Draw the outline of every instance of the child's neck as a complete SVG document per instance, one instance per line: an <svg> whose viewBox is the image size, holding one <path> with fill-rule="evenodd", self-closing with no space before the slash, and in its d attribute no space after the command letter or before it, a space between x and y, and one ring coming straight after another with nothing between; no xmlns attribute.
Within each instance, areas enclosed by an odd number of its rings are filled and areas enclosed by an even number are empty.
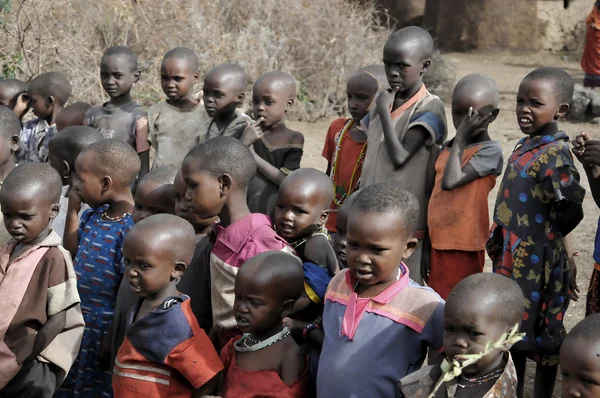
<svg viewBox="0 0 600 398"><path fill-rule="evenodd" d="M251 214L249 208L247 204L247 196L246 192L238 190L235 192L230 192L227 202L219 215L220 223L224 228L230 225L248 215Z"/></svg>
<svg viewBox="0 0 600 398"><path fill-rule="evenodd" d="M50 127L51 126L55 124L56 115L57 116L63 108L60 106L56 104L53 106L53 110L52 112L48 117L44 119Z"/></svg>
<svg viewBox="0 0 600 398"><path fill-rule="evenodd" d="M195 234L197 238L203 237L207 235L210 231L212 227L212 224L204 227L196 227L195 230Z"/></svg>
<svg viewBox="0 0 600 398"><path fill-rule="evenodd" d="M285 118L282 119L272 124L271 126L265 127L263 129L266 135L267 133L278 134L287 133L289 130L286 125L285 122Z"/></svg>
<svg viewBox="0 0 600 398"><path fill-rule="evenodd" d="M250 334L253 340L258 341L263 341L269 338L282 331L283 329L283 325L280 320L279 322L278 322L268 329L258 332L251 332Z"/></svg>
<svg viewBox="0 0 600 398"><path fill-rule="evenodd" d="M108 209L106 211L106 215L113 218L122 217L126 214L132 211L134 206L134 202L133 197L129 188L126 188L118 190L115 189L112 193L111 197L104 203L109 205Z"/></svg>
<svg viewBox="0 0 600 398"><path fill-rule="evenodd" d="M109 102L113 105L117 107L119 107L131 102L133 102L133 100L131 96L131 91L128 91L128 92L118 97L112 98L111 98Z"/></svg>
<svg viewBox="0 0 600 398"><path fill-rule="evenodd" d="M417 82L412 86L403 91L398 91L395 97L394 104L392 110L393 111L400 107L417 93L420 89L422 85L422 78L419 78Z"/></svg>
<svg viewBox="0 0 600 398"><path fill-rule="evenodd" d="M0 182L3 182L6 177L15 167L15 163L14 156L11 155L10 159L5 163L2 165L0 165Z"/></svg>
<svg viewBox="0 0 600 398"><path fill-rule="evenodd" d="M348 132L349 132L350 136L354 141L359 143L363 143L367 141L367 137L366 132L360 129L359 130L360 122L361 121L354 121L353 125L350 128Z"/></svg>
<svg viewBox="0 0 600 398"><path fill-rule="evenodd" d="M543 128L532 134L530 134L530 137L540 136L547 135L555 135L559 130L558 124L554 122L552 122L543 127Z"/></svg>
<svg viewBox="0 0 600 398"><path fill-rule="evenodd" d="M137 313L135 319L137 320L143 317L157 308L169 297L177 296L179 294L176 285L175 286L176 281L172 281L166 288L161 291L151 295L146 296L143 300Z"/></svg>
<svg viewBox="0 0 600 398"><path fill-rule="evenodd" d="M20 243L15 246L10 256L10 261L11 261L19 257L30 249L39 244L50 234L50 229L48 225L36 238L29 242L25 243Z"/></svg>
<svg viewBox="0 0 600 398"><path fill-rule="evenodd" d="M166 102L170 105L181 110L187 110L192 109L198 105L199 104L199 100L195 98L190 94L189 94L184 97L180 99L175 101L167 100Z"/></svg>
<svg viewBox="0 0 600 398"><path fill-rule="evenodd" d="M215 116L214 121L219 131L221 131L228 127L238 116L237 112L233 110L233 112L223 115Z"/></svg>

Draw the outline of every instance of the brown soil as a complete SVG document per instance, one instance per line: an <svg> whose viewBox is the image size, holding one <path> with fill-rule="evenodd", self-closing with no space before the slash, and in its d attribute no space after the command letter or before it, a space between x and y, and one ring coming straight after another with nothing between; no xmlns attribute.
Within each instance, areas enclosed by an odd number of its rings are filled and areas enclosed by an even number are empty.
<svg viewBox="0 0 600 398"><path fill-rule="evenodd" d="M500 115L490 128L491 137L500 141L504 150L505 161L522 135L517 125L514 111L516 93L519 83L528 72L537 67L550 65L564 68L574 76L580 83L584 75L579 66L579 60L569 55L543 53L517 56L503 53L489 54L463 54L453 53L444 55L445 60L456 67L458 77L475 72L485 73L496 79L500 90ZM574 232L574 243L581 254L578 260L578 283L582 293L579 301L572 303L565 316L566 329L570 329L584 317L585 305L585 297L593 266L592 256L597 222L599 211L589 194L584 201L585 218ZM311 123L290 123L291 127L304 133L306 140L303 166L325 170L326 162L321 156L322 145L329 125L332 119ZM592 137L600 139L600 135L595 125L564 122L560 126L573 138L579 131L587 131ZM527 377L526 397L532 397L533 380L535 366L531 361ZM451 124L450 107L446 111L449 124L449 138L456 132ZM490 211L494 206L498 184L489 199ZM583 187L589 188L588 180L579 164ZM560 375L555 390L554 397L560 397ZM489 263L486 268L490 270Z"/></svg>

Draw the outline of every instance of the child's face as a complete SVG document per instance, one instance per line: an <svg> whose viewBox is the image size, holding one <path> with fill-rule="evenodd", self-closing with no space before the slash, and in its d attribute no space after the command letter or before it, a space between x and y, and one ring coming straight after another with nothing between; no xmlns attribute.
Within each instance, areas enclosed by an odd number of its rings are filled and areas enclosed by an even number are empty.
<svg viewBox="0 0 600 398"><path fill-rule="evenodd" d="M59 205L47 200L38 191L34 192L27 192L23 190L0 194L0 205L4 218L4 224L9 234L19 243L30 243L47 230L50 220L54 219L58 213Z"/></svg>
<svg viewBox="0 0 600 398"><path fill-rule="evenodd" d="M407 236L407 232L404 229L404 221L400 215L394 214L369 213L362 211L353 211L348 217L347 244L347 266L361 285L370 286L395 282L398 275L400 262L405 258L409 258L417 244L417 240Z"/></svg>
<svg viewBox="0 0 600 398"><path fill-rule="evenodd" d="M184 98L193 96L191 90L194 84L198 83L198 72L191 69L188 61L184 59L174 58L168 58L163 61L161 67L161 85L164 93L166 94L170 101L178 101Z"/></svg>
<svg viewBox="0 0 600 398"><path fill-rule="evenodd" d="M35 93L29 93L30 101L30 105L33 112L36 117L40 119L46 119L52 114L53 108L51 103L48 98L42 96L42 95Z"/></svg>
<svg viewBox="0 0 600 398"><path fill-rule="evenodd" d="M203 88L203 97L205 109L207 113L210 117L217 117L233 113L243 100L243 93L239 92L234 81L234 77L223 73L216 72L210 73L205 77Z"/></svg>
<svg viewBox="0 0 600 398"><path fill-rule="evenodd" d="M366 116L378 91L378 85L377 81L367 74L361 73L355 75L348 80L347 85L347 91L348 109L354 121L358 123Z"/></svg>
<svg viewBox="0 0 600 398"><path fill-rule="evenodd" d="M181 171L179 171L176 176L174 185L175 193L175 214L191 223L197 231L203 230L214 224L218 219L216 216L208 219L201 219L195 214L191 205L185 198L187 187L183 179Z"/></svg>
<svg viewBox="0 0 600 398"><path fill-rule="evenodd" d="M484 353L486 344L497 342L501 335L510 331L514 325L507 326L501 318L496 315L498 311L491 311L491 307L502 304L492 302L495 298L476 293L474 297L451 296L446 303L444 311L444 346L446 358L462 360L456 356ZM502 351L495 350L472 365L465 368L464 373L466 377L478 377L489 373L502 363Z"/></svg>
<svg viewBox="0 0 600 398"><path fill-rule="evenodd" d="M574 397L581 398L591 398L600 397L600 344L576 338L567 338L560 349L560 365L562 376L562 398L569 398Z"/></svg>
<svg viewBox="0 0 600 398"><path fill-rule="evenodd" d="M253 270L241 268L235 279L235 299L233 308L233 312L238 326L243 333L259 333L269 329L281 323L283 304L278 291L281 287L275 286L266 278L261 278L259 273ZM245 267L251 264L245 264Z"/></svg>
<svg viewBox="0 0 600 398"><path fill-rule="evenodd" d="M284 120L286 112L294 104L294 98L291 98L284 83L271 79L262 79L254 85L252 96L254 119L264 118L262 125L270 127Z"/></svg>
<svg viewBox="0 0 600 398"><path fill-rule="evenodd" d="M100 75L103 88L112 100L129 93L134 83L136 83L139 79L140 75L139 71L132 71L130 63L126 56L113 55L111 56L107 56L102 58L100 69Z"/></svg>
<svg viewBox="0 0 600 398"><path fill-rule="evenodd" d="M104 185L102 177L95 172L93 155L89 152L84 152L79 155L76 160L75 165L74 187L84 202L94 209L104 204L103 197L106 188Z"/></svg>
<svg viewBox="0 0 600 398"><path fill-rule="evenodd" d="M207 171L198 169L192 160L188 160L183 163L181 171L187 188L184 198L192 206L194 214L201 219L208 219L219 215L225 204L225 195L223 195L223 184L219 177Z"/></svg>
<svg viewBox="0 0 600 398"><path fill-rule="evenodd" d="M388 81L391 88L398 88L398 92L401 93L411 89L416 85L420 85L422 81L422 76L425 72L429 64L428 60L424 60L420 49L412 43L404 41L394 37L391 37L384 46L383 56L383 60Z"/></svg>
<svg viewBox="0 0 600 398"><path fill-rule="evenodd" d="M174 186L171 184L163 184L153 181L143 181L138 184L134 197L134 211L132 217L135 224L151 215L160 214L174 214L174 199L175 201Z"/></svg>
<svg viewBox="0 0 600 398"><path fill-rule="evenodd" d="M299 184L294 186L287 185L279 190L275 209L275 227L278 234L286 240L291 241L303 238L311 234L320 225L324 224L327 219L327 211L322 208L323 199L319 193L312 190L306 190Z"/></svg>
<svg viewBox="0 0 600 398"><path fill-rule="evenodd" d="M186 265L177 262L177 257L173 247L166 247L167 245L161 241L157 241L156 237L152 230L144 231L138 231L130 236L128 235L123 245L123 255L126 268L126 275L132 289L136 295L143 297L151 296L161 292L168 287L171 282L183 274Z"/></svg>
<svg viewBox="0 0 600 398"><path fill-rule="evenodd" d="M336 234L334 235L333 242L334 249L340 268L343 269L348 268L347 261L347 238L346 236L347 232L348 212L344 209L344 205L338 209L336 217Z"/></svg>
<svg viewBox="0 0 600 398"><path fill-rule="evenodd" d="M533 79L524 79L519 87L517 95L516 113L519 126L522 132L528 135L538 135L543 133L546 128L556 122L555 116L563 116L568 109L568 105L564 104L559 104L553 91L553 83L547 80ZM566 106L564 113L560 110Z"/></svg>

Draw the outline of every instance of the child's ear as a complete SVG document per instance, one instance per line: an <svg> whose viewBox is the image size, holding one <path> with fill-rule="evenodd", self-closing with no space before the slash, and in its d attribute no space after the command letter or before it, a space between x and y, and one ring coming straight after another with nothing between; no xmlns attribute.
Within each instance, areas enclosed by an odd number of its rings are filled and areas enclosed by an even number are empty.
<svg viewBox="0 0 600 398"><path fill-rule="evenodd" d="M406 244L406 248L404 252L403 258L404 260L409 258L415 250L417 247L418 243L418 239L414 238L411 238L407 240Z"/></svg>
<svg viewBox="0 0 600 398"><path fill-rule="evenodd" d="M9 145L10 145L10 149L11 153L15 153L18 151L20 139L18 135L16 135L11 137Z"/></svg>
<svg viewBox="0 0 600 398"><path fill-rule="evenodd" d="M295 98L291 97L292 98L289 98L286 104L286 108L285 110L286 112L290 110L295 103Z"/></svg>
<svg viewBox="0 0 600 398"><path fill-rule="evenodd" d="M425 73L431 65L431 59L427 59L423 61L422 66L420 73L421 75Z"/></svg>
<svg viewBox="0 0 600 398"><path fill-rule="evenodd" d="M141 75L141 71L139 70L137 70L133 72L134 79L133 80L134 83L138 83L140 79Z"/></svg>
<svg viewBox="0 0 600 398"><path fill-rule="evenodd" d="M243 92L237 96L236 103L236 107L241 107L245 98L245 93Z"/></svg>
<svg viewBox="0 0 600 398"><path fill-rule="evenodd" d="M45 104L47 108L54 106L55 102L55 100L53 96L48 96L45 101Z"/></svg>
<svg viewBox="0 0 600 398"><path fill-rule="evenodd" d="M181 277L183 274L187 266L184 262L176 262L171 274L171 277L173 280Z"/></svg>
<svg viewBox="0 0 600 398"><path fill-rule="evenodd" d="M322 225L326 224L326 223L328 219L329 214L329 210L324 210L326 211L323 211L320 217L320 223L318 224Z"/></svg>
<svg viewBox="0 0 600 398"><path fill-rule="evenodd" d="M491 113L492 116L490 120L490 123L494 121L497 117L500 111L500 109L498 108L494 108Z"/></svg>
<svg viewBox="0 0 600 398"><path fill-rule="evenodd" d="M54 203L51 208L49 215L49 216L52 221L59 213L60 207L60 203Z"/></svg>
<svg viewBox="0 0 600 398"><path fill-rule="evenodd" d="M69 179L71 173L71 169L69 163L65 160L62 161L63 165L63 173L62 177L65 179Z"/></svg>
<svg viewBox="0 0 600 398"><path fill-rule="evenodd" d="M232 183L233 183L231 178L228 174L224 174L220 176L219 175L218 179L220 186L221 197L227 196L227 195L232 187Z"/></svg>
<svg viewBox="0 0 600 398"><path fill-rule="evenodd" d="M286 317L290 315L293 309L296 300L290 299L288 300L286 300L282 305L282 309L280 317L282 318Z"/></svg>
<svg viewBox="0 0 600 398"><path fill-rule="evenodd" d="M195 84L199 82L199 72L194 72L193 77L193 84Z"/></svg>
<svg viewBox="0 0 600 398"><path fill-rule="evenodd" d="M112 185L112 178L109 176L105 176L100 179L101 189L101 193L103 194L107 192L111 189Z"/></svg>
<svg viewBox="0 0 600 398"><path fill-rule="evenodd" d="M555 120L557 120L565 116L568 112L570 108L570 105L565 103L564 103L560 105L558 110L555 116Z"/></svg>

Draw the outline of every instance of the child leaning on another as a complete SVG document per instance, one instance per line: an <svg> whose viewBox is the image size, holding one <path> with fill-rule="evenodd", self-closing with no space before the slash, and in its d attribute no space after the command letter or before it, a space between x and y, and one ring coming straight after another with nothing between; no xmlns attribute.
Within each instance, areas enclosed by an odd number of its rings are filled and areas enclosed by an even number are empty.
<svg viewBox="0 0 600 398"><path fill-rule="evenodd" d="M261 213L271 216L273 212L276 198L279 187L284 178L293 171L299 168L303 152L304 138L302 133L290 130L285 123L285 116L295 102L296 96L296 81L289 73L275 71L266 73L259 77L255 83L252 94L253 112L256 122L246 128L241 140L252 151L257 163L258 171L248 190L248 206L252 212Z"/></svg>
<svg viewBox="0 0 600 398"><path fill-rule="evenodd" d="M492 273L480 273L468 277L460 282L450 293L444 309L444 341L445 355L448 361L456 360L460 363L467 359L462 356L481 354L485 352L487 343L492 344L498 341L503 334L508 334L516 325L520 324L524 307L524 299L522 291L514 281ZM464 368L461 375L452 381L444 383L433 397L444 398L451 396L475 398L501 398L516 397L517 383L517 374L510 353L510 342L484 355L475 363ZM405 398L427 398L442 375L440 365L426 367L400 380L401 389ZM457 391L455 396L450 394L452 390Z"/></svg>
<svg viewBox="0 0 600 398"><path fill-rule="evenodd" d="M423 284L423 276L429 267L428 254L424 249L427 236L427 214L429 198L434 185L435 173L434 165L441 145L447 135L444 105L438 97L429 93L422 80L430 65L433 48L433 41L430 34L422 28L412 26L398 30L389 37L383 49L383 60L390 89L380 93L376 101L376 106L362 122L367 127L368 145L361 178L361 188L377 183L398 183L417 197L420 207L419 219L415 236L419 242L411 257L406 261L411 271L411 277L416 283Z"/></svg>
<svg viewBox="0 0 600 398"><path fill-rule="evenodd" d="M31 163L15 168L7 177L0 192L0 200L5 226L13 238L8 244L0 246L0 295L2 299L2 317L0 321L0 342L4 348L0 361L0 397L31 397L50 398L64 379L74 361L81 342L84 326L77 289L77 282L70 255L61 245L61 238L48 226L59 210L60 175L48 165Z"/></svg>
<svg viewBox="0 0 600 398"><path fill-rule="evenodd" d="M23 116L29 111L29 98L27 94L28 84L18 79L2 79L0 82L0 105L10 108L17 116L21 123Z"/></svg>
<svg viewBox="0 0 600 398"><path fill-rule="evenodd" d="M130 48L123 46L116 46L107 49L102 56L100 67L100 78L104 90L111 100L99 106L94 106L87 111L84 120L85 124L100 130L106 139L114 138L127 143L135 149L139 156L141 163L139 178L143 177L149 170L149 155L150 145L148 139L148 120L147 115L140 105L131 98L131 90L134 84L138 82L141 74L138 68L138 57Z"/></svg>
<svg viewBox="0 0 600 398"><path fill-rule="evenodd" d="M55 120L57 116L63 108L71 95L72 91L71 85L63 74L56 72L48 72L36 76L29 84L27 92L32 110L36 118L24 123L20 135L20 148L17 154L17 159L18 163L31 161L40 162L46 162L48 157L48 149L49 141L57 131Z"/></svg>
<svg viewBox="0 0 600 398"><path fill-rule="evenodd" d="M200 328L191 310L189 297L177 291L176 282L184 272L192 257L194 246L194 229L188 222L174 215L160 214L143 219L133 227L124 239L123 252L127 280L131 288L139 298L127 314L127 329L125 339L118 352L114 367L112 380L115 396L123 398L145 396L150 398L182 397L198 397L213 393L218 386L218 375L223 369L223 364L205 332Z"/></svg>
<svg viewBox="0 0 600 398"><path fill-rule="evenodd" d="M10 109L4 106L0 106L0 189L2 186L3 182L7 176L15 167L15 154L19 148L20 123L16 114ZM2 221L2 216L0 212L0 245L6 244L11 238Z"/></svg>
<svg viewBox="0 0 600 398"><path fill-rule="evenodd" d="M203 96L204 106L209 118L200 128L195 143L197 144L218 136L229 136L239 139L251 119L247 115L238 113L237 110L243 103L248 78L244 70L240 65L229 63L225 63L216 66L205 75L203 86Z"/></svg>
<svg viewBox="0 0 600 398"><path fill-rule="evenodd" d="M220 391L221 398L231 398L243 396L270 398L303 398L308 396L308 377L306 369L306 358L292 337L290 329L282 325L282 318L290 314L296 300L302 292L303 280L302 268L298 259L289 254L277 251L261 253L250 259L242 266L235 279L235 300L233 309L237 325L245 335L231 339L221 352L221 358L225 366L224 378Z"/></svg>
<svg viewBox="0 0 600 398"><path fill-rule="evenodd" d="M516 111L519 127L526 137L520 140L509 159L495 205L493 221L487 248L495 272L515 280L524 292L526 305L521 331L527 334L525 339L514 346L512 354L520 381L518 395L522 397L527 356L537 362L536 381L534 389L536 396L551 397L554 386L558 367L558 354L565 335L563 318L572 297L577 298L576 271L569 263L564 239L583 219L582 202L586 192L579 183L579 176L568 147L568 136L558 128L557 121L568 112L573 93L573 79L567 72L557 68L539 68L527 75L521 83L518 90Z"/></svg>
<svg viewBox="0 0 600 398"><path fill-rule="evenodd" d="M140 169L140 161L134 149L125 142L109 138L92 144L80 152L75 162L76 183L69 196L69 206L65 231L65 244L74 255L74 262L78 280L78 289L82 301L81 305L86 325L82 346L78 358L57 397L74 397L85 396L91 392L112 396L110 355L111 341L111 324L113 320L117 293L124 271L122 264L122 246L125 235L133 225L132 212L134 207L131 188ZM92 208L82 215L80 222L78 215L82 200Z"/></svg>
<svg viewBox="0 0 600 398"><path fill-rule="evenodd" d="M148 112L149 136L153 147L156 152L152 168L167 166L179 167L188 151L194 146L197 133L199 128L208 118L206 111L198 99L194 97L193 88L198 81L198 58L193 50L183 47L177 47L167 52L162 60L161 69L161 84L163 91L167 96L167 100L151 106Z"/></svg>
<svg viewBox="0 0 600 398"><path fill-rule="evenodd" d="M460 80L454 89L452 101L452 112L454 125L457 129L456 137L445 144L435 166L436 175L435 184L429 204L428 217L428 224L431 243L431 268L427 284L445 299L458 282L470 275L483 271L485 260L485 246L489 231L488 196L495 185L496 177L501 174L503 164L502 149L498 141L491 140L488 131L489 124L493 122L498 114L498 89L495 81L487 75L471 74Z"/></svg>
<svg viewBox="0 0 600 398"><path fill-rule="evenodd" d="M327 173L334 183L334 195L331 205L331 211L325 227L332 233L337 232L335 227L338 209L351 194L358 189L367 146L367 135L361 126L361 122L374 104L376 96L388 86L383 65L372 65L361 68L348 79L346 90L347 94L348 108L351 118L340 118L333 121L328 130L323 150L322 155L328 162Z"/></svg>
<svg viewBox="0 0 600 398"><path fill-rule="evenodd" d="M217 338L219 349L232 338L240 334L233 313L235 275L247 260L264 251L280 250L292 253L293 249L281 238L276 234L268 217L263 214L251 214L246 203L248 186L256 173L256 162L251 152L240 141L230 137L216 137L194 147L185 158L181 170L187 189L185 197L193 208L196 216L205 220L218 216L220 220L214 233L210 260L211 290L211 299L213 318L212 338Z"/></svg>
<svg viewBox="0 0 600 398"><path fill-rule="evenodd" d="M354 202L348 219L347 246L348 269L340 271L332 280L327 290L323 318L323 329L325 337L319 363L317 382L317 397L391 397L399 395L398 380L420 368L427 354L427 349L438 350L442 349L444 302L432 289L420 286L410 279L410 271L403 262L417 246L417 239L413 237L419 218L419 205L415 196L395 184L376 184L361 189Z"/></svg>

